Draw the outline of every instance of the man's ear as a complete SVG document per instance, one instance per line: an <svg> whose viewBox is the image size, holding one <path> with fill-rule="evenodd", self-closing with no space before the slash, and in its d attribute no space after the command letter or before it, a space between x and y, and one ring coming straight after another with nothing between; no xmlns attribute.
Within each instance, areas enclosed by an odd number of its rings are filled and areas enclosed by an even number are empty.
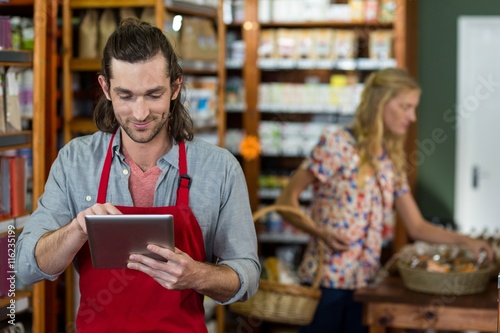
<svg viewBox="0 0 500 333"><path fill-rule="evenodd" d="M109 92L109 87L104 77L105 76L99 75L98 77L98 81L106 98L111 101L110 95Z"/></svg>
<svg viewBox="0 0 500 333"><path fill-rule="evenodd" d="M182 80L182 76L176 80L172 86L173 86L173 90L171 98L171 100L175 100L177 97L181 89L183 78Z"/></svg>

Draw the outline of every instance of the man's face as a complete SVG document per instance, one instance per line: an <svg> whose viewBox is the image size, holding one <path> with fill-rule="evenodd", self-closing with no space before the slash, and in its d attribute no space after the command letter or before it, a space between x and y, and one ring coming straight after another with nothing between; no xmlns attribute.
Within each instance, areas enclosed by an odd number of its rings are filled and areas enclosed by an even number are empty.
<svg viewBox="0 0 500 333"><path fill-rule="evenodd" d="M148 143L160 133L167 130L167 124L171 101L177 97L181 86L176 84L176 89L172 92L170 79L166 73L166 61L161 53L146 62L132 63L112 59L111 63L112 73L109 88L103 76L99 76L99 82L105 95L112 103L117 121L130 138L137 143Z"/></svg>

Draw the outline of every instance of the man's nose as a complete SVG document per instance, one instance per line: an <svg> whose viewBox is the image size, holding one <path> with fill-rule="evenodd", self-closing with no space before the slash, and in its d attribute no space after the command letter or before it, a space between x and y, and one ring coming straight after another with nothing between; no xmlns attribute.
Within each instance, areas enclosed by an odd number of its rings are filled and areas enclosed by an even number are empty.
<svg viewBox="0 0 500 333"><path fill-rule="evenodd" d="M147 105L145 102L144 98L140 97L141 98L138 98L134 106L133 114L136 119L140 121L145 119L149 113Z"/></svg>

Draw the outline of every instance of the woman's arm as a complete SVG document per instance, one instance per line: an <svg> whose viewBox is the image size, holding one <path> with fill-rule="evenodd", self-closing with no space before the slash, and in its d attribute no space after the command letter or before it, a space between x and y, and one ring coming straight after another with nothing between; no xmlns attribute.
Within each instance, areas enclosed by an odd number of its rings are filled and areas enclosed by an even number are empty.
<svg viewBox="0 0 500 333"><path fill-rule="evenodd" d="M304 221L298 216L296 214L290 213L280 212L287 222L309 234L324 241L329 247L336 251L342 251L347 249L349 245L347 240L338 234L334 233L323 227L316 224L312 225ZM287 186L285 187L276 201L276 204L281 205L288 205L300 209L300 205L299 198L301 193L315 180L315 176L309 171L305 169L297 169L290 180Z"/></svg>
<svg viewBox="0 0 500 333"><path fill-rule="evenodd" d="M477 257L481 251L486 251L488 255L488 260L493 261L493 251L487 242L483 240L475 239L469 237L458 233L432 224L424 219L412 195L409 192L395 199L395 206L398 213L402 219L408 233L412 239L425 241L431 243L454 244L466 245L475 255Z"/></svg>
<svg viewBox="0 0 500 333"><path fill-rule="evenodd" d="M313 174L309 171L304 169L297 169L287 185L280 194L275 203L278 205L282 205L291 206L300 209L300 205L299 198L302 192L311 184L312 184L315 178ZM322 228L317 225L312 226L304 221L297 215L292 213L280 212L280 213L286 220L288 222L298 228L316 237L320 237L323 233Z"/></svg>

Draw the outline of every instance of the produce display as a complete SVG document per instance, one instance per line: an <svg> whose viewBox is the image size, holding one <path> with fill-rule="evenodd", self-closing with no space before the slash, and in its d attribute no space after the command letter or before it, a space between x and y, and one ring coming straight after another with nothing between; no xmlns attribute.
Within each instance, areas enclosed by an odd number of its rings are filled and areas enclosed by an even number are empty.
<svg viewBox="0 0 500 333"><path fill-rule="evenodd" d="M405 286L409 289L414 291L434 294L447 295L463 295L483 292L486 288L496 272L497 264L488 262L486 253L481 253L477 259L469 250L464 247L453 245L432 245L421 242L417 242L403 248L398 255L397 266Z"/></svg>
<svg viewBox="0 0 500 333"><path fill-rule="evenodd" d="M480 257L476 259L470 251L464 247L453 245L433 245L422 242L418 242L403 249L401 255L400 260L405 263L411 268L419 268L424 269L430 272L471 272L476 271L481 268L486 268L487 264L486 257L486 253L481 253Z"/></svg>

